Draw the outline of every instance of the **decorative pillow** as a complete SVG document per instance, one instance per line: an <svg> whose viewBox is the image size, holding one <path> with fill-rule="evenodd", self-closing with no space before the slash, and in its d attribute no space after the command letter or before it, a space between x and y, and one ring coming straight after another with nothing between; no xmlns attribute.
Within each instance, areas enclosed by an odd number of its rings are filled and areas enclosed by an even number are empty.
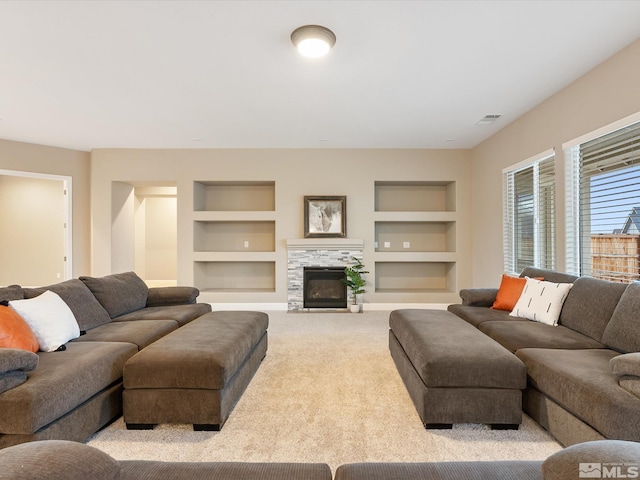
<svg viewBox="0 0 640 480"><path fill-rule="evenodd" d="M72 339L79 337L80 333L78 324L71 310L61 298L55 292L47 291L37 297L29 299L10 301L9 305L25 320L35 335L42 351L49 352L54 351Z"/></svg>
<svg viewBox="0 0 640 480"><path fill-rule="evenodd" d="M52 478L58 480L74 480L81 479L104 480L115 480L120 478L121 467L119 462L100 450L81 443L59 440L44 440L16 445L0 450L0 465L2 465L2 477L7 478L24 480Z"/></svg>
<svg viewBox="0 0 640 480"><path fill-rule="evenodd" d="M148 288L142 279L133 272L126 272L124 273L114 274L98 278L83 276L78 277L89 289L108 313L111 319L146 307L148 294Z"/></svg>
<svg viewBox="0 0 640 480"><path fill-rule="evenodd" d="M31 298L36 297L49 290L59 295L69 307L73 313L77 321L81 331L86 331L96 327L111 322L110 316L83 282L78 279L72 279L49 286L37 288L23 288L25 298Z"/></svg>
<svg viewBox="0 0 640 480"><path fill-rule="evenodd" d="M496 299L491 308L501 310L512 311L521 295L526 282L526 278L515 277L504 274L503 273L500 286L497 294ZM543 278L536 278L539 280L543 280Z"/></svg>
<svg viewBox="0 0 640 480"><path fill-rule="evenodd" d="M7 306L0 305L0 348L12 348L25 350L36 353L39 349L39 344L34 334L27 323L20 316L15 310Z"/></svg>
<svg viewBox="0 0 640 480"><path fill-rule="evenodd" d="M565 300L573 284L569 283L555 283L546 281L542 281L527 277L525 286L521 295L510 315L536 321L550 325L556 325Z"/></svg>

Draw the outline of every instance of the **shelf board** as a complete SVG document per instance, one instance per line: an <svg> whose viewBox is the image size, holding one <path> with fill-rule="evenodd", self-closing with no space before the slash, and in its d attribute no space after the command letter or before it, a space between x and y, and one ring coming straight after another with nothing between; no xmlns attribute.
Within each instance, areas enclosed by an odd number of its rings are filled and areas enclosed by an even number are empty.
<svg viewBox="0 0 640 480"><path fill-rule="evenodd" d="M274 211L193 211L193 221L209 221L213 222L218 221L275 221L276 215Z"/></svg>
<svg viewBox="0 0 640 480"><path fill-rule="evenodd" d="M379 211L374 213L374 221L377 222L453 222L457 221L457 212L449 211L427 211L415 212L393 211Z"/></svg>

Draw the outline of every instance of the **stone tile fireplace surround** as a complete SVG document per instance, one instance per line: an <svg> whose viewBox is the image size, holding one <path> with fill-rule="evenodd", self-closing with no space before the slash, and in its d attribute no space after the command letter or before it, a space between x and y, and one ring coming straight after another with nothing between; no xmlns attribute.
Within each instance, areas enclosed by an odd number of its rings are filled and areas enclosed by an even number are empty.
<svg viewBox="0 0 640 480"><path fill-rule="evenodd" d="M359 239L329 238L307 238L303 239L287 239L288 263L288 311L303 311L303 297L304 267L343 267L354 264L353 257L363 260L363 240Z"/></svg>

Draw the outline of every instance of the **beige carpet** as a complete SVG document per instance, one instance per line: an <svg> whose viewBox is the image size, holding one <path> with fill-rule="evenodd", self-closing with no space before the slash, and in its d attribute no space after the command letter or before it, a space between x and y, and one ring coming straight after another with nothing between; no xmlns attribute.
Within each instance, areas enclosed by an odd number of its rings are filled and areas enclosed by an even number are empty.
<svg viewBox="0 0 640 480"><path fill-rule="evenodd" d="M325 462L334 469L342 463L373 461L424 461L542 459L562 448L528 416L518 431L493 431L482 425L457 425L451 430L425 431L392 360L387 347L388 313L378 311L361 314L339 313L300 313L270 312L269 343L267 355L251 383L220 432L193 432L190 425L161 425L152 431L127 431L121 419L91 438L88 443L120 459L144 459L174 461L246 461Z"/></svg>

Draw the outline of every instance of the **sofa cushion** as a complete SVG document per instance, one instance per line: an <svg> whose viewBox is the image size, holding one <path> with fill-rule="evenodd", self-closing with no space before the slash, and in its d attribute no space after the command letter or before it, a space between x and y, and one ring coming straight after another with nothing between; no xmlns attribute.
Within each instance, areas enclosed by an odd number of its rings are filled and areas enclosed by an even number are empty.
<svg viewBox="0 0 640 480"><path fill-rule="evenodd" d="M29 326L15 310L7 306L0 305L0 348L13 348L25 350L35 353L39 350L39 344L33 332Z"/></svg>
<svg viewBox="0 0 640 480"><path fill-rule="evenodd" d="M555 270L544 269L535 267L527 267L523 269L519 277L542 278L546 281L557 283L573 283L580 277L573 275L569 274L555 271Z"/></svg>
<svg viewBox="0 0 640 480"><path fill-rule="evenodd" d="M211 304L198 303L197 304L181 305L158 307L148 307L114 318L113 322L141 320L164 320L168 319L176 321L182 326L211 311Z"/></svg>
<svg viewBox="0 0 640 480"><path fill-rule="evenodd" d="M112 318L144 308L146 306L148 294L148 287L140 277L133 272L125 272L97 278L86 276L80 276L79 278L90 290Z"/></svg>
<svg viewBox="0 0 640 480"><path fill-rule="evenodd" d="M0 301L7 301L23 299L24 297L22 288L18 285L10 285L12 286L4 287L0 288Z"/></svg>
<svg viewBox="0 0 640 480"><path fill-rule="evenodd" d="M121 462L121 480L159 480L163 479L186 480L332 480L332 474L329 466L321 463L283 463L271 462L267 463L247 462L171 462L131 460Z"/></svg>
<svg viewBox="0 0 640 480"><path fill-rule="evenodd" d="M68 480L88 479L97 480L116 480L120 478L120 463L100 450L80 443L60 440L47 440L21 444L0 450L0 463L2 467L0 477L15 480L40 480L45 479Z"/></svg>
<svg viewBox="0 0 640 480"><path fill-rule="evenodd" d="M515 322L494 321L481 323L477 328L513 353L522 348L580 349L603 348L602 344L585 335L562 326L552 326L537 322L525 321Z"/></svg>
<svg viewBox="0 0 640 480"><path fill-rule="evenodd" d="M38 341L40 350L47 352L55 351L70 340L79 336L80 332L76 319L67 304L55 293L51 291L47 291L34 298L10 301L9 304L28 324Z"/></svg>
<svg viewBox="0 0 640 480"><path fill-rule="evenodd" d="M335 480L474 480L540 480L541 476L540 469L542 461L467 461L463 462L431 462L419 463L415 462L389 463L350 463L341 465L336 469Z"/></svg>
<svg viewBox="0 0 640 480"><path fill-rule="evenodd" d="M602 342L609 347L619 351L627 353L640 351L640 317L637 312L640 312L640 283L636 282L628 285L621 297L602 336Z"/></svg>
<svg viewBox="0 0 640 480"><path fill-rule="evenodd" d="M105 342L128 342L136 345L139 350L146 347L170 332L177 329L179 326L177 322L173 320L138 320L140 321L118 322L113 322L95 328L73 341L76 342L88 342L92 341Z"/></svg>
<svg viewBox="0 0 640 480"><path fill-rule="evenodd" d="M631 375L640 377L640 352L630 353L616 356L610 360L610 364L612 372L617 375Z"/></svg>
<svg viewBox="0 0 640 480"><path fill-rule="evenodd" d="M601 440L582 443L570 446L548 457L542 464L542 472L544 480L562 480L584 478L637 478L636 474L627 470L628 466L633 466L637 469L640 462L640 443L617 440ZM602 471L603 467L611 470L612 474ZM618 466L623 470L617 470Z"/></svg>
<svg viewBox="0 0 640 480"><path fill-rule="evenodd" d="M576 417L589 425L604 437L636 441L640 440L640 399L619 386L616 375L612 374L609 361L619 353L612 350L606 349L574 350L544 349L521 349L516 354L526 365L530 385L570 412Z"/></svg>
<svg viewBox="0 0 640 480"><path fill-rule="evenodd" d="M37 368L28 374L28 381L23 384L0 395L0 433L31 434L69 412L104 389L121 379L125 361L137 352L137 347L131 343L103 342L69 342L65 351L39 353L40 360Z"/></svg>
<svg viewBox="0 0 640 480"><path fill-rule="evenodd" d="M522 318L510 316L508 311L498 310L485 307L461 305L462 304L453 304L448 306L448 310L472 325L476 327L485 322L494 321L507 321L530 322L527 320Z"/></svg>
<svg viewBox="0 0 640 480"><path fill-rule="evenodd" d="M525 318L550 325L556 325L564 302L573 284L567 283L557 283L539 280L532 278L527 278L522 294L513 309L511 315Z"/></svg>
<svg viewBox="0 0 640 480"><path fill-rule="evenodd" d="M23 288L24 292L25 298L31 298L39 296L47 290L53 291L61 297L69 307L73 313L79 326L80 330L85 331L98 326L109 322L110 318L108 313L100 304L92 293L83 282L78 279L72 279L60 283L44 287L36 288Z"/></svg>
<svg viewBox="0 0 640 480"><path fill-rule="evenodd" d="M627 287L626 284L613 282L586 277L581 277L576 280L565 301L559 320L560 324L586 335L600 342L605 329L620 299Z"/></svg>

